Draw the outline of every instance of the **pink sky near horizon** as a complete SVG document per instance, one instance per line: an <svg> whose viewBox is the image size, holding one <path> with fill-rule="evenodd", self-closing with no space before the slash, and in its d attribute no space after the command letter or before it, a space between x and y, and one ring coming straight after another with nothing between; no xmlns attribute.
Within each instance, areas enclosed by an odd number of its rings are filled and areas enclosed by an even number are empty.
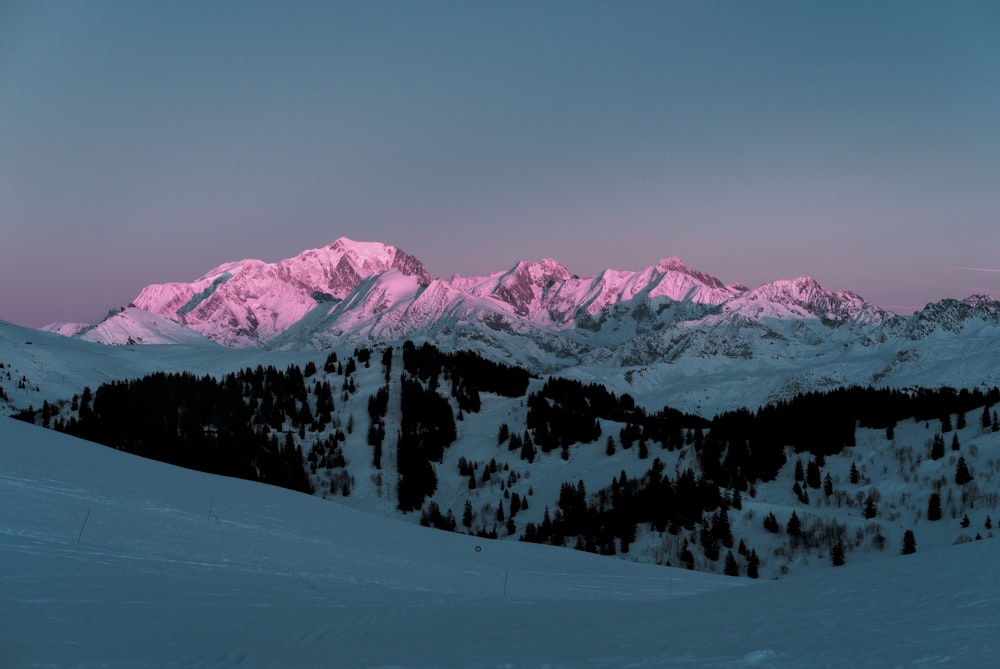
<svg viewBox="0 0 1000 669"><path fill-rule="evenodd" d="M438 1L283 3L261 0L202 2L13 0L0 6L0 319L35 327L58 321L94 322L151 283L190 282L221 263L254 256L270 263L345 237L394 245L421 260L433 277L498 272L520 261L552 257L582 277L608 268L637 270L674 255L693 269L748 286L810 274L828 290L850 290L876 304L906 315L937 299L1000 294L1000 6L974 0L958 4L894 0L824 4L791 2L552 2L488 5Z"/></svg>

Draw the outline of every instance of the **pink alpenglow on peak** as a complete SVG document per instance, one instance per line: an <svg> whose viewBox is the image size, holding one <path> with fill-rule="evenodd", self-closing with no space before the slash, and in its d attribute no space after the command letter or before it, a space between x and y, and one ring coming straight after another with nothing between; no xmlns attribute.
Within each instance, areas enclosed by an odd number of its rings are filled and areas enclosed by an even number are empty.
<svg viewBox="0 0 1000 669"><path fill-rule="evenodd" d="M831 292L824 289L816 280L809 276L804 276L793 279L774 281L747 292L725 306L727 311L737 312L753 318L771 317L780 318L821 318L836 322L858 321L874 324L893 319L894 315L866 301L855 293L848 291Z"/></svg>
<svg viewBox="0 0 1000 669"><path fill-rule="evenodd" d="M421 283L429 283L430 277L420 261L395 247L375 242L356 242L344 237L325 247L305 251L297 256L274 263L267 263L257 260L245 260L221 265L191 284L175 283L147 286L134 301L136 307L162 315L224 345L241 347L262 345L282 334L320 304L344 299L366 279L390 270L417 277Z"/></svg>
<svg viewBox="0 0 1000 669"><path fill-rule="evenodd" d="M730 295L737 295L746 292L749 288L741 284L736 283L727 285L723 284L721 280L709 274L690 269L678 257L662 258L655 268L664 274L672 272L686 275L695 281L707 287Z"/></svg>

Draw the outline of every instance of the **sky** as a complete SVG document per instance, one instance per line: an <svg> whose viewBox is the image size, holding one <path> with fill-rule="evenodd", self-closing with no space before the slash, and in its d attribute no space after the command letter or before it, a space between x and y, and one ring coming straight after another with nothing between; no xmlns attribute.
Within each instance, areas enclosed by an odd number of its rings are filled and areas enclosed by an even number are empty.
<svg viewBox="0 0 1000 669"><path fill-rule="evenodd" d="M111 308L129 303L147 283L194 280L220 263L251 257L273 262L345 237L392 244L421 259L432 275L487 274L526 260L554 257L582 277L606 268L639 269L671 256L725 281L754 285L808 274L830 290L850 290L883 307L907 314L934 300L983 293L1000 297L1000 9L996 2L685 2L489 1L459 2L196 2L0 0L0 319L36 327L55 321L97 321Z"/></svg>

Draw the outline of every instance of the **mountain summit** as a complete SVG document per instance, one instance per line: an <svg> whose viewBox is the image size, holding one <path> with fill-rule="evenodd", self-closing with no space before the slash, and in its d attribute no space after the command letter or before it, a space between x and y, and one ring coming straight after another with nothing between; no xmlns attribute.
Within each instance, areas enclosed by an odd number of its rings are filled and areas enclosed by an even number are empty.
<svg viewBox="0 0 1000 669"><path fill-rule="evenodd" d="M224 345L239 347L264 345L291 327L319 304L345 299L366 278L394 270L428 284L430 277L420 261L395 247L373 242L356 242L344 237L325 247L305 251L294 257L273 264L251 259L220 265L192 283L157 284L146 287L132 303L140 309L164 316Z"/></svg>

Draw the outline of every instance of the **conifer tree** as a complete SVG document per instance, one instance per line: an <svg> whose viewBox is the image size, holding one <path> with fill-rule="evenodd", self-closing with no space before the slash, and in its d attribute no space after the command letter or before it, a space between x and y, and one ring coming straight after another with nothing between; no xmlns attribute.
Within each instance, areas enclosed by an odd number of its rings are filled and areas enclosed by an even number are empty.
<svg viewBox="0 0 1000 669"><path fill-rule="evenodd" d="M901 554L906 555L916 553L916 543L914 534L912 530L906 530L904 533L902 544Z"/></svg>
<svg viewBox="0 0 1000 669"><path fill-rule="evenodd" d="M821 486L821 474L819 466L816 460L814 459L807 464L806 482L809 487L815 489L819 489Z"/></svg>
<svg viewBox="0 0 1000 669"><path fill-rule="evenodd" d="M964 458L960 456L956 465L955 478L956 485L964 485L972 480L972 476Z"/></svg>
<svg viewBox="0 0 1000 669"><path fill-rule="evenodd" d="M707 559L714 561L718 561L720 550L718 540L711 532L708 526L704 526L701 530L700 535L700 543Z"/></svg>
<svg viewBox="0 0 1000 669"><path fill-rule="evenodd" d="M837 541L831 549L831 560L833 567L841 566L845 564L844 548L842 542Z"/></svg>
<svg viewBox="0 0 1000 669"><path fill-rule="evenodd" d="M724 566L724 574L728 576L739 576L739 567L731 550L728 550L726 556Z"/></svg>
<svg viewBox="0 0 1000 669"><path fill-rule="evenodd" d="M751 549L750 554L748 558L747 577L755 579L759 578L759 563L760 561L755 549Z"/></svg>
<svg viewBox="0 0 1000 669"><path fill-rule="evenodd" d="M535 448L528 431L525 431L522 441L522 445L520 453L520 458L528 462L529 464L534 462L536 454Z"/></svg>
<svg viewBox="0 0 1000 669"><path fill-rule="evenodd" d="M939 432L933 436L930 454L930 458L933 460L941 460L944 456L944 441L943 437Z"/></svg>
<svg viewBox="0 0 1000 669"><path fill-rule="evenodd" d="M511 496L510 501L509 513L509 517L512 518L522 509L521 499L518 493L514 492Z"/></svg>
<svg viewBox="0 0 1000 669"><path fill-rule="evenodd" d="M801 532L801 523L795 511L793 511L786 526L786 532L791 536L798 536Z"/></svg>
<svg viewBox="0 0 1000 669"><path fill-rule="evenodd" d="M951 431L952 429L950 414L945 414L940 418L941 426L941 433L946 433Z"/></svg>
<svg viewBox="0 0 1000 669"><path fill-rule="evenodd" d="M471 528L473 523L473 511L471 503L468 499L465 502L463 514L462 521L463 526L467 528Z"/></svg>
<svg viewBox="0 0 1000 669"><path fill-rule="evenodd" d="M876 507L873 495L869 494L866 499L865 504L864 510L863 512L865 519L870 519L874 518L877 514L877 507Z"/></svg>
<svg viewBox="0 0 1000 669"><path fill-rule="evenodd" d="M930 495L927 511L927 517L928 521L935 521L940 520L942 515L941 502L939 493L935 492Z"/></svg>
<svg viewBox="0 0 1000 669"><path fill-rule="evenodd" d="M729 548L733 547L733 538L729 521L728 514L724 508L713 516L713 520L711 526L711 531L714 537L718 539L724 547Z"/></svg>
<svg viewBox="0 0 1000 669"><path fill-rule="evenodd" d="M849 473L849 479L851 484L854 485L858 484L860 480L860 475L858 470L854 462L852 462Z"/></svg>
<svg viewBox="0 0 1000 669"><path fill-rule="evenodd" d="M687 540L685 538L680 554L680 561L689 569L694 569L694 557Z"/></svg>

